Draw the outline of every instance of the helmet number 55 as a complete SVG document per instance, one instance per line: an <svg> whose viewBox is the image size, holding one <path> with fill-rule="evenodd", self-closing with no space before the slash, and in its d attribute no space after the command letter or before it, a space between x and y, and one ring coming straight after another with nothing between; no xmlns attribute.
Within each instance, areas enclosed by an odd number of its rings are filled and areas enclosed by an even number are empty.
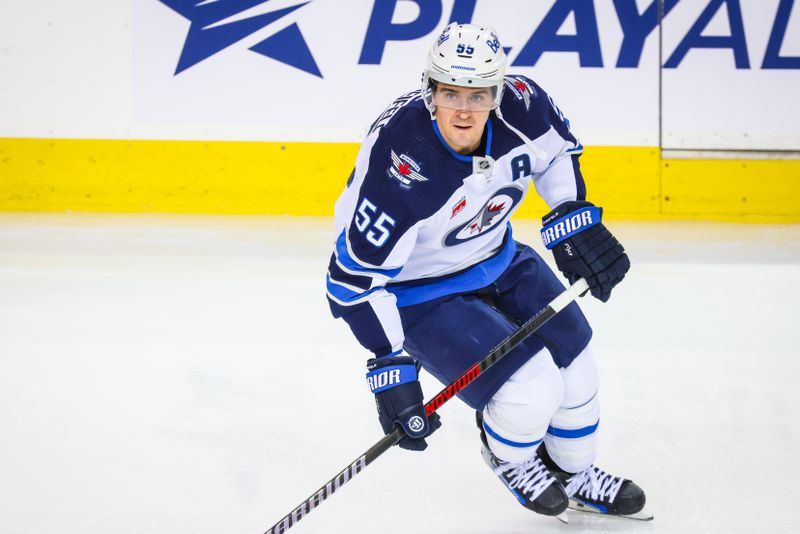
<svg viewBox="0 0 800 534"><path fill-rule="evenodd" d="M474 47L470 46L466 46L463 44L458 44L456 51L457 54L459 54L471 56L474 54Z"/></svg>
<svg viewBox="0 0 800 534"><path fill-rule="evenodd" d="M354 221L359 232L363 233L368 229L366 236L367 241L377 247L381 247L388 239L395 224L395 220L383 212L378 213L378 208L365 197L361 203L357 211ZM373 221L374 215L377 215L377 219Z"/></svg>

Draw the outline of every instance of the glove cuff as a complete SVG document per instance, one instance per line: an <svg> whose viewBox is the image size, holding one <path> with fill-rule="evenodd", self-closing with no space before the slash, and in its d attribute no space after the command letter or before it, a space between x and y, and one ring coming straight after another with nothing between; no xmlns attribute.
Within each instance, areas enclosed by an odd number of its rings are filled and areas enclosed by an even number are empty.
<svg viewBox="0 0 800 534"><path fill-rule="evenodd" d="M413 439L422 438L429 433L429 423L424 411L424 407L420 406L412 406L398 414L397 421L407 435Z"/></svg>
<svg viewBox="0 0 800 534"><path fill-rule="evenodd" d="M545 225L571 212L584 207L594 207L593 203L583 200L577 200L573 201L566 201L559 204L548 213L542 217L542 224Z"/></svg>
<svg viewBox="0 0 800 534"><path fill-rule="evenodd" d="M367 364L368 372L366 375L367 384L372 393L376 394L391 389L400 385L418 381L418 366L416 361L412 358L408 356L394 356L390 357L375 358L368 360Z"/></svg>
<svg viewBox="0 0 800 534"><path fill-rule="evenodd" d="M586 201L571 201L563 203L543 217L543 226L541 230L541 237L546 248L553 249L557 244L574 235L600 223L603 210Z"/></svg>

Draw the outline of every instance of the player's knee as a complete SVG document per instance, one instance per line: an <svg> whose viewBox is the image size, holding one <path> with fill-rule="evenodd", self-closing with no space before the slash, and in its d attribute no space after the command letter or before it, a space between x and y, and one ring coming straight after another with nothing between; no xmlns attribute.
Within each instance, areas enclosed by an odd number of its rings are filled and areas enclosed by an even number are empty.
<svg viewBox="0 0 800 534"><path fill-rule="evenodd" d="M530 457L544 437L551 417L561 404L563 395L563 387L561 375L546 348L536 355L517 371L498 391L492 398L483 411L484 427L490 447L496 456L507 461L515 462L522 461Z"/></svg>
<svg viewBox="0 0 800 534"><path fill-rule="evenodd" d="M562 379L564 387L564 392L562 406L567 408L580 406L588 402L597 395L599 384L598 372L595 358L590 346L587 346L572 362L567 368L561 370Z"/></svg>
<svg viewBox="0 0 800 534"><path fill-rule="evenodd" d="M488 411L509 430L528 432L548 421L562 403L564 389L562 377L548 350L542 349L511 376L495 394L487 405Z"/></svg>

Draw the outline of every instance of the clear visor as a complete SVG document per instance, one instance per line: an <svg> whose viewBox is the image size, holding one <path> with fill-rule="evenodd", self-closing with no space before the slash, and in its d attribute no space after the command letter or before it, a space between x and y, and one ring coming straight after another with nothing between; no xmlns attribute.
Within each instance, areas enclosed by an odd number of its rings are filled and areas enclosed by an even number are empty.
<svg viewBox="0 0 800 534"><path fill-rule="evenodd" d="M432 102L434 106L461 111L490 111L496 107L495 95L496 87L478 87L472 88L456 86L442 85L437 84L432 89Z"/></svg>

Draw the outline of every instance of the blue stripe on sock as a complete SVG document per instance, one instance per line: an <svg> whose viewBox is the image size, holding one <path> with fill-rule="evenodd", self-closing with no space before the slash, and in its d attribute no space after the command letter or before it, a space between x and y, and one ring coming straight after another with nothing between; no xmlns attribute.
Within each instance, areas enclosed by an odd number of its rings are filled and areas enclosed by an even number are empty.
<svg viewBox="0 0 800 534"><path fill-rule="evenodd" d="M599 425L599 420L593 425L577 429L569 429L571 430L556 428L557 427L548 426L547 433L555 437L572 439L584 437L590 435L595 432Z"/></svg>
<svg viewBox="0 0 800 534"><path fill-rule="evenodd" d="M531 447L540 443L541 443L542 439L531 442L526 443L509 440L501 436L495 432L489 427L485 421L483 423L483 427L487 434L493 438L501 443L512 447L519 448L524 448Z"/></svg>

